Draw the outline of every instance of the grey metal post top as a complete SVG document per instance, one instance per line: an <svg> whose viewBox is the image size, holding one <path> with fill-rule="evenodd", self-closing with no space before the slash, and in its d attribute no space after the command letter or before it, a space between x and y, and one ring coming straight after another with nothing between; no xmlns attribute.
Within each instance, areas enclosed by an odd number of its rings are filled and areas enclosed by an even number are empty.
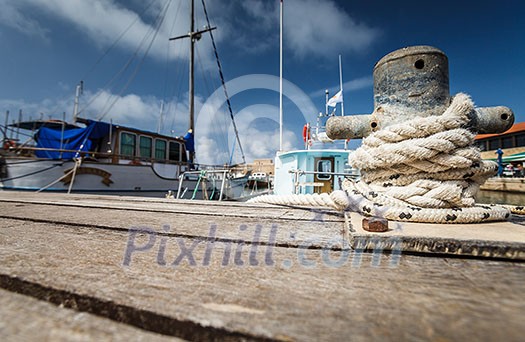
<svg viewBox="0 0 525 342"><path fill-rule="evenodd" d="M433 115L441 115L448 107L450 103L448 59L444 52L434 47L428 46L413 46L397 50L386 55L377 62L373 70L374 84L374 110L372 114L339 116L329 118L326 125L328 138L335 139L362 138L379 129L398 123L412 119L417 116L422 117ZM469 128L473 131L479 133L501 133L510 128L514 122L514 114L510 108L502 106L477 108L471 113Z"/></svg>

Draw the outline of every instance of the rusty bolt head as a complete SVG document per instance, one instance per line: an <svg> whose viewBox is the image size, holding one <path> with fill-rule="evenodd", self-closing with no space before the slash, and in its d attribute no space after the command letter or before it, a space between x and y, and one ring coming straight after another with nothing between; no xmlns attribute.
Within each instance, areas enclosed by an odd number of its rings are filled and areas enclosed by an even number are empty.
<svg viewBox="0 0 525 342"><path fill-rule="evenodd" d="M364 217L362 221L362 227L365 231L374 232L384 232L388 231L388 220L383 218L375 217Z"/></svg>

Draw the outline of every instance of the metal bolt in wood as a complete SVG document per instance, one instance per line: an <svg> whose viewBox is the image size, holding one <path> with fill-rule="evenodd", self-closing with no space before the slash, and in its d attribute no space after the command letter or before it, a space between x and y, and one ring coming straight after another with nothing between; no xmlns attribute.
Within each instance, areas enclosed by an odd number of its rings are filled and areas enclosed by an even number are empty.
<svg viewBox="0 0 525 342"><path fill-rule="evenodd" d="M364 217L362 221L362 227L365 231L374 232L384 232L388 231L388 220L383 218L375 217Z"/></svg>

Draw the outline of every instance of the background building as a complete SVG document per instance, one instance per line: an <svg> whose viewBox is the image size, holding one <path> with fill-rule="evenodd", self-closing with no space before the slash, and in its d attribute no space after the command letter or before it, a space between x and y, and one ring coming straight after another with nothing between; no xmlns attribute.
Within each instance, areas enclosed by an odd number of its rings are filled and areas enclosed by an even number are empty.
<svg viewBox="0 0 525 342"><path fill-rule="evenodd" d="M274 163L273 159L255 159L252 165L251 164L252 172L252 173L259 172L263 172L267 174L268 175L274 175Z"/></svg>
<svg viewBox="0 0 525 342"><path fill-rule="evenodd" d="M500 147L504 152L503 157L507 158L513 155L517 155L514 161L525 161L525 122L521 122L513 125L509 130L501 134L481 134L476 136L475 140L476 140L475 144L481 149L482 153L481 155L483 159L493 159L497 158L496 150ZM518 155L523 153L523 156Z"/></svg>

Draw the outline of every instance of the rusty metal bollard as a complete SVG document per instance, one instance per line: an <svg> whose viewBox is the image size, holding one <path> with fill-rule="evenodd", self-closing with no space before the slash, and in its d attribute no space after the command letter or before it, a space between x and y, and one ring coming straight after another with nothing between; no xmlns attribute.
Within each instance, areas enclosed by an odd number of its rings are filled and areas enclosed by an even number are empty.
<svg viewBox="0 0 525 342"><path fill-rule="evenodd" d="M413 46L394 51L381 58L374 68L374 113L367 115L355 115L331 117L327 122L326 131L329 138L336 139L362 138L379 129L398 123L412 119L417 116L422 117L433 115L441 115L448 107L451 101L449 86L448 57L440 50L430 46ZM477 108L469 115L470 121L468 126L472 131L480 133L501 133L510 128L514 122L514 115L511 109L503 106Z"/></svg>

